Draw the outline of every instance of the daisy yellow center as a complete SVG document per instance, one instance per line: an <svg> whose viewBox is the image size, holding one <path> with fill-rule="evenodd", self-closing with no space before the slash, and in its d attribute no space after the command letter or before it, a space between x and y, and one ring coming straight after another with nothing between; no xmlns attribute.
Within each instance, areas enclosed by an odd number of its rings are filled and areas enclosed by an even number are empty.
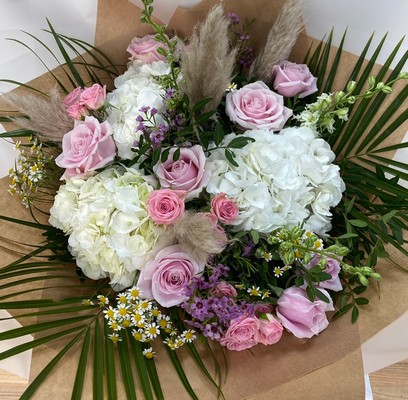
<svg viewBox="0 0 408 400"><path fill-rule="evenodd" d="M120 296L118 300L119 300L120 303L126 303L127 301L127 300L126 296L122 295L123 296Z"/></svg>
<svg viewBox="0 0 408 400"><path fill-rule="evenodd" d="M108 317L112 319L113 317L114 319L114 311L110 309L109 309L106 314Z"/></svg>
<svg viewBox="0 0 408 400"><path fill-rule="evenodd" d="M133 337L136 339L134 340L141 341L143 336L142 335L140 332L135 332L133 335Z"/></svg>
<svg viewBox="0 0 408 400"><path fill-rule="evenodd" d="M123 308L120 308L119 311L119 315L122 316L126 316L128 313L127 309Z"/></svg>
<svg viewBox="0 0 408 400"><path fill-rule="evenodd" d="M191 332L187 332L185 335L185 337L187 340L191 340L193 338L193 334Z"/></svg>
<svg viewBox="0 0 408 400"><path fill-rule="evenodd" d="M153 335L157 334L157 328L155 327L151 327L149 328L149 332L152 336Z"/></svg>
<svg viewBox="0 0 408 400"><path fill-rule="evenodd" d="M140 292L138 291L140 290L135 289L130 292L131 296L135 298L139 297Z"/></svg>

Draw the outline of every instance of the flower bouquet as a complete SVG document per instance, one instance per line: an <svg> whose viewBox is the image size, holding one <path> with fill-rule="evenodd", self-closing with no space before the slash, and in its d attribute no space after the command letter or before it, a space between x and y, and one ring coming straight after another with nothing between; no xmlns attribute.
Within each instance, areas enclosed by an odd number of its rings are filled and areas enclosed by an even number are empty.
<svg viewBox="0 0 408 400"><path fill-rule="evenodd" d="M34 323L0 334L1 341L36 332L35 340L1 353L2 359L45 344L54 354L21 397L29 399L60 362L74 362L69 396L80 398L90 390L94 398L135 398L137 392L149 398L184 398L244 398L260 394L335 361L361 343L344 318L336 323L336 333L326 330L330 322L350 311L352 323L358 320L360 307L370 303L365 294L370 281L382 278L376 270L377 258L387 258L386 244L407 255L403 233L406 226L407 190L397 182L406 176L406 166L385 156L404 145L388 144L386 139L406 122L406 73L402 73L406 56L389 72L396 50L376 75L372 70L381 45L366 66L363 62L369 43L338 91L333 85L340 69L341 46L330 63L331 34L326 42L310 48L301 64L287 60L301 31L301 6L296 0L286 2L258 53L250 33L257 21L242 18L229 4L208 9L202 23L185 39L154 22L152 0L145 0L140 19L152 32L129 40L127 66L122 70L97 48L59 34L48 25L65 61L64 79L54 73L56 86L48 96L13 94L6 99L20 114L1 117L3 122L15 122L22 127L3 136L28 138L29 144L17 142L22 152L12 172L9 192L18 194L35 219L33 223L6 216L0 218L41 232L46 241L2 268L1 279L21 279L4 285L12 290L1 298L3 308L25 310L21 318L37 317ZM307 363L280 375L308 347ZM65 48L75 48L79 57L71 61ZM345 338L332 349L333 336ZM281 368L269 375L275 361ZM258 371L261 364L271 381ZM39 299L37 281L43 282ZM258 389L248 388L247 379ZM43 222L43 212L50 225Z"/></svg>

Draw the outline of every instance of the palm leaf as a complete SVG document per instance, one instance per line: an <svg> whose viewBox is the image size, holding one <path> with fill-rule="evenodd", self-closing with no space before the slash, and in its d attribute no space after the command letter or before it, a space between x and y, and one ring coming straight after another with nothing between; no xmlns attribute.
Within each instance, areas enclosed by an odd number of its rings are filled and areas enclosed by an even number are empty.
<svg viewBox="0 0 408 400"><path fill-rule="evenodd" d="M341 166L342 177L346 185L343 203L337 207L335 217L336 225L341 227L348 226L348 233L358 234L347 238L347 243L353 250L348 257L357 258L362 245L371 262L376 259L384 244L390 244L405 254L408 254L403 245L401 228L406 220L406 212L408 208L408 189L398 183L399 178L408 179L407 163L393 160L388 155L399 149L407 148L407 143L381 145L406 123L408 116L405 105L408 93L408 85L405 84L401 89L396 91L391 102L386 103L387 96L383 92L372 98L365 98L350 107L350 117L347 123L338 120L335 125L335 133L328 140L337 156L337 160ZM341 67L340 58L345 35L330 67L325 63L329 56L327 46L319 45L315 51L310 53L308 61L313 65L319 77L324 76L319 86L323 92L330 89L334 78ZM364 59L370 47L373 37L371 36L355 64L349 79L356 81L355 94L361 94L369 76L373 74L374 66L386 39L385 34L364 68ZM393 71L389 72L390 64L395 61L402 44L403 38L392 51L375 77L377 83L385 79L386 83L396 79L404 67L408 58L407 52L399 58ZM389 220L383 217L391 210L400 210ZM362 221L361 227L351 226L348 219ZM351 210L346 210L344 205L353 198L354 206ZM393 180L386 177L386 172L397 178Z"/></svg>

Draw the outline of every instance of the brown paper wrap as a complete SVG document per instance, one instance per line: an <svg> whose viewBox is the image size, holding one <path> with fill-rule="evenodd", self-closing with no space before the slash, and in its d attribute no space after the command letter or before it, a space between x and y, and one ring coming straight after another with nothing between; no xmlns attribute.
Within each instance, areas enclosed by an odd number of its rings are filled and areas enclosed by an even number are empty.
<svg viewBox="0 0 408 400"><path fill-rule="evenodd" d="M391 265L390 261L382 261L377 268L383 275L380 301L375 287L370 288L370 305L365 307L357 324L351 325L348 315L330 324L328 329L310 340L300 340L287 333L277 345L266 347L259 345L250 351L240 352L226 352L228 363L228 373L222 386L226 400L250 399L264 400L275 398L299 400L307 398L322 399L364 399L364 383L360 344L403 314L408 308L408 275ZM99 0L96 45L108 54L115 62L124 66L127 60L125 49L133 36L151 33L150 27L139 23L140 10L126 0ZM263 45L267 31L274 21L285 1L256 0L248 1L224 0L223 4L227 12L232 11L249 18L256 18L255 30L252 35L257 38L257 46ZM52 372L46 382L34 396L35 399L55 398L70 399L80 349L77 345L64 357L63 364ZM158 346L157 366L166 399L189 399L163 349ZM204 18L207 10L218 0L205 0L191 10L178 9L169 24L182 36L188 36L196 23ZM217 399L217 393L203 375L187 352L181 349L178 353L193 388L199 399ZM32 378L36 376L62 347L67 339L62 339L33 351ZM23 218L24 211L15 199L5 195L7 177L1 181L2 193L0 203L4 214ZM291 55L294 61L301 61L312 40L302 34ZM345 52L343 58L341 72L335 80L343 85L350 72L352 63L357 57ZM92 365L89 363L84 398L92 398ZM42 89L52 84L52 77L45 75L37 80L36 84L41 84ZM392 142L399 142L405 131L393 133ZM203 361L211 368L211 358L203 351ZM123 388L118 381L118 399L124 398ZM13 237L21 237L27 230L11 232ZM48 298L58 294L47 291L42 296ZM393 254L402 264L404 260L400 254ZM138 390L139 399L144 396ZM34 242L39 237L32 237Z"/></svg>

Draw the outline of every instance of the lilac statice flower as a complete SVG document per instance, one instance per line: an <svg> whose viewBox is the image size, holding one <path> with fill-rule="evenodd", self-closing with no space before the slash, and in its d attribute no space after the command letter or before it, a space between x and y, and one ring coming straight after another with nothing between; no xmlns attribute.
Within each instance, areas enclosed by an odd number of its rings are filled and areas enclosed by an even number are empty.
<svg viewBox="0 0 408 400"><path fill-rule="evenodd" d="M167 88L165 92L164 98L166 99L170 99L174 97L176 93L176 89L172 88Z"/></svg>
<svg viewBox="0 0 408 400"><path fill-rule="evenodd" d="M239 15L235 13L231 12L230 12L226 14L226 17L230 20L232 24L239 24L241 20Z"/></svg>
<svg viewBox="0 0 408 400"><path fill-rule="evenodd" d="M244 257L248 257L252 252L255 246L254 242L250 239L245 246L242 255Z"/></svg>
<svg viewBox="0 0 408 400"><path fill-rule="evenodd" d="M202 331L204 335L205 336L213 340L220 340L221 336L222 336L223 332L220 327L217 323L213 322L214 323L207 323L202 330Z"/></svg>
<svg viewBox="0 0 408 400"><path fill-rule="evenodd" d="M141 112L145 114L150 110L150 106L143 106L138 110Z"/></svg>

